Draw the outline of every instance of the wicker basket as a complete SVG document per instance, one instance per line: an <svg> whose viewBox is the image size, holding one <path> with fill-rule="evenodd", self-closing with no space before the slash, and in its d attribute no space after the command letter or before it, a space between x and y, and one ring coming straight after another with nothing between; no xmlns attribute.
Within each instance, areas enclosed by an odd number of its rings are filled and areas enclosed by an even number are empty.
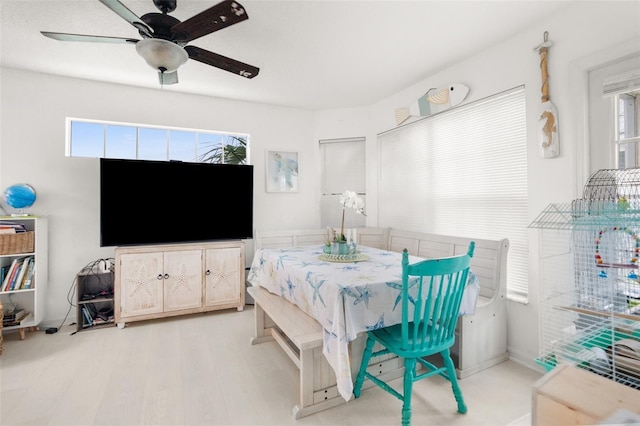
<svg viewBox="0 0 640 426"><path fill-rule="evenodd" d="M26 232L11 234L0 234L0 255L14 254L19 253L30 253L34 252L34 243L35 231L28 231Z"/></svg>

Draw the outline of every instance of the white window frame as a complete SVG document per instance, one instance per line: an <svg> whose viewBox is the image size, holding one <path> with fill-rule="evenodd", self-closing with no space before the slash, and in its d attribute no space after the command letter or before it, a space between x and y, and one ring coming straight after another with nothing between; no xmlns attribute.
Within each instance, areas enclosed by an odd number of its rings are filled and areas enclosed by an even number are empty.
<svg viewBox="0 0 640 426"><path fill-rule="evenodd" d="M580 169L580 162L578 165L577 198L582 196L583 187L591 174L601 169L626 168L629 163L620 165L619 156L620 143L632 142L638 145L638 141L633 138L627 141L619 141L619 127L617 121L618 108L617 99L619 94L634 90L640 82L640 55L637 51L637 42L634 54L625 54L619 53L615 56L603 58L599 57L593 59L593 63L584 66L576 70L576 80L583 76L586 90L586 97L579 92L575 92L576 98L582 97L583 107L586 112L584 119L584 127L576 127L587 131L584 137L586 148L583 152L584 167ZM578 143L578 160L580 160L580 150L583 146ZM576 137L579 141L582 136L579 132Z"/></svg>

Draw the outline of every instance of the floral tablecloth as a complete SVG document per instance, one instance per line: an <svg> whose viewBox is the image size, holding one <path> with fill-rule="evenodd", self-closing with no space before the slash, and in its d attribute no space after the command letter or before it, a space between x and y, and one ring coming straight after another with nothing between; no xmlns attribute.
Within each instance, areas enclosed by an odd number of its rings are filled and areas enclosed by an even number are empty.
<svg viewBox="0 0 640 426"><path fill-rule="evenodd" d="M361 257L367 256L365 261L347 263L319 260L324 251L322 246L315 245L291 248L260 249L256 251L247 280L254 286L261 286L293 303L320 323L324 329L323 353L336 374L338 391L347 402L352 397L353 383L348 348L348 343L354 340L359 333L396 324L401 322L401 288L402 278L401 253L392 252L364 246L358 247ZM478 282L471 272L463 303L467 314L472 313L477 297ZM410 255L410 264L423 259Z"/></svg>

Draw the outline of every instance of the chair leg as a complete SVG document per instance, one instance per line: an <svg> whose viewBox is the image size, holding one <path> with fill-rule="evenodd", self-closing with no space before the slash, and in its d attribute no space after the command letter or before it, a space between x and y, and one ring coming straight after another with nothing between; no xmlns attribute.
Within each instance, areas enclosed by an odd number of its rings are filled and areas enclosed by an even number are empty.
<svg viewBox="0 0 640 426"><path fill-rule="evenodd" d="M457 379L453 362L450 356L450 351L451 350L447 349L443 351L442 350L441 354L444 363L447 369L447 375L451 384L452 389L458 406L458 412L464 415L467 411L467 408L463 398L462 392Z"/></svg>
<svg viewBox="0 0 640 426"><path fill-rule="evenodd" d="M402 419L402 426L409 426L411 422L411 413L412 387L414 382L415 376L415 372L416 362L415 358L405 358L405 367L403 389L403 396Z"/></svg>
<svg viewBox="0 0 640 426"><path fill-rule="evenodd" d="M359 398L364 379L366 370L372 355L373 347L375 343L375 339L369 336L367 338L365 349L364 349L360 367L356 380L353 391L355 398Z"/></svg>

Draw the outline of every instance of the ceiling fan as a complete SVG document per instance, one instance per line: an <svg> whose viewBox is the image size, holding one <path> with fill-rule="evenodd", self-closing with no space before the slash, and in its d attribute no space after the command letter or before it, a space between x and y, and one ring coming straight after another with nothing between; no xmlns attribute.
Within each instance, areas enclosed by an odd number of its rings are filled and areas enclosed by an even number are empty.
<svg viewBox="0 0 640 426"><path fill-rule="evenodd" d="M248 16L243 6L233 0L225 0L184 21L169 15L177 7L177 0L153 0L154 5L162 13L154 12L139 17L118 0L99 0L106 6L137 29L142 39L61 33L41 31L42 35L61 41L73 41L135 44L137 51L149 65L158 71L160 85L178 84L177 69L190 58L205 64L251 79L259 73L259 68L192 45L187 44L196 39L248 19Z"/></svg>

